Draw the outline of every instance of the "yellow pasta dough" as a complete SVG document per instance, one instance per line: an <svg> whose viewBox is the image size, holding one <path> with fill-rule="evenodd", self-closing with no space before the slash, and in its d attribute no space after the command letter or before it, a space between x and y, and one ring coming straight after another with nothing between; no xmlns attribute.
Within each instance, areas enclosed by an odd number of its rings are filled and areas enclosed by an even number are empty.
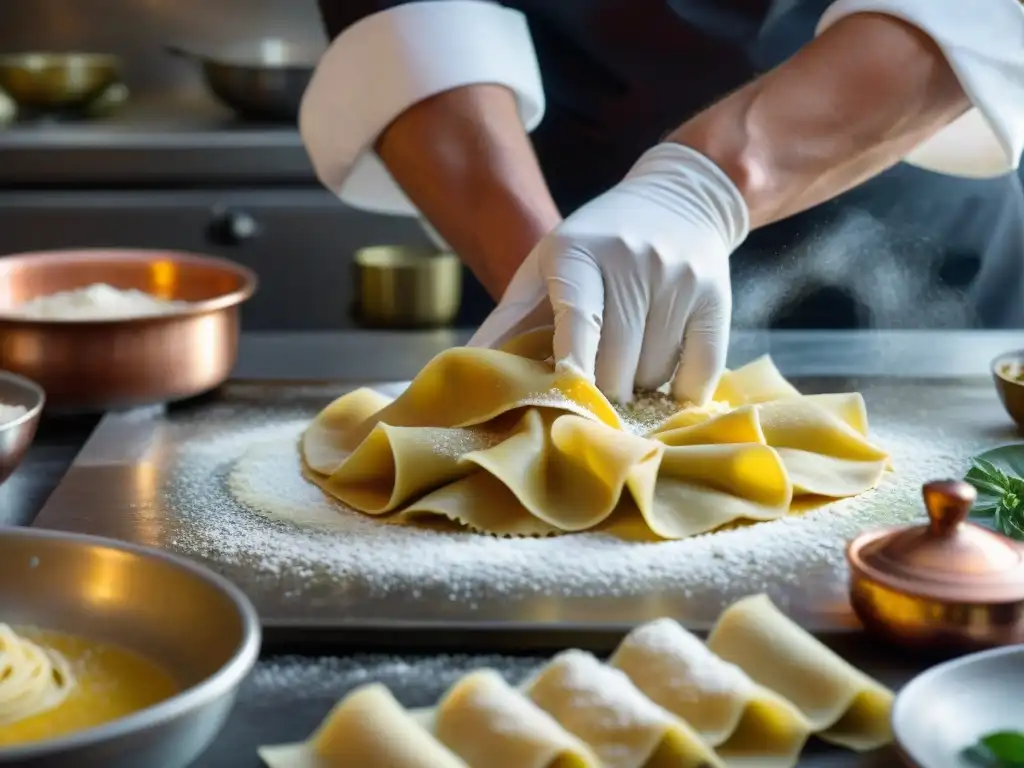
<svg viewBox="0 0 1024 768"><path fill-rule="evenodd" d="M708 648L719 657L741 668L755 681L792 702L803 714L814 732L827 741L859 751L873 749L892 741L890 716L893 699L892 692L848 663L781 613L765 595L757 595L738 601L723 613L708 640Z"/></svg>
<svg viewBox="0 0 1024 768"><path fill-rule="evenodd" d="M550 332L534 332L511 342L504 350L456 348L437 355L396 400L364 388L344 395L321 411L303 434L301 448L305 475L329 494L357 510L389 522L404 523L443 517L475 530L501 535L547 535L599 529L614 515L637 517L657 538L676 539L705 533L737 521L767 521L786 515L798 498L847 498L876 486L887 466L888 455L867 440L867 411L859 393L802 397L766 357L724 375L709 407L685 407L645 434L630 432L610 402L589 382L550 363Z"/></svg>
<svg viewBox="0 0 1024 768"><path fill-rule="evenodd" d="M396 701L385 686L372 684L357 689L339 702L308 741L295 744L261 747L258 751L260 758L271 768L467 768L466 764L437 741Z"/></svg>
<svg viewBox="0 0 1024 768"><path fill-rule="evenodd" d="M793 768L808 737L813 733L837 745L865 751L891 742L889 723L893 693L846 662L781 613L764 594L742 599L723 613L705 644L671 619L659 619L639 627L627 636L606 664L579 649L560 653L516 690L492 670L472 671L454 684L434 709L408 713L380 686L366 686L342 700L307 743L259 750L269 768L452 768L718 768Z"/></svg>
<svg viewBox="0 0 1024 768"><path fill-rule="evenodd" d="M609 663L624 672L645 696L686 722L732 767L787 768L794 766L812 727L795 706L774 692L757 684L738 667L715 656L701 640L670 619L665 618L648 623L634 630L619 646Z"/></svg>
<svg viewBox="0 0 1024 768"><path fill-rule="evenodd" d="M558 655L526 685L527 694L567 730L589 744L606 768L709 768L725 765L690 726L645 697L621 671L603 664L590 654L573 649Z"/></svg>
<svg viewBox="0 0 1024 768"><path fill-rule="evenodd" d="M560 726L552 717L519 691L509 686L501 676L492 670L481 670L463 677L439 703L435 715L434 732L438 739L472 766L486 766L490 768L600 768L598 760L584 743Z"/></svg>

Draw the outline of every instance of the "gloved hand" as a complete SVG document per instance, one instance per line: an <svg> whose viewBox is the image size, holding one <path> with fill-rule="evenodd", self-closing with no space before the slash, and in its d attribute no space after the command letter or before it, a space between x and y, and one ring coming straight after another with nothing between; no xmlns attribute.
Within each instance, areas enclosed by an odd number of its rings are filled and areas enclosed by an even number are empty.
<svg viewBox="0 0 1024 768"><path fill-rule="evenodd" d="M499 304L470 341L471 346L498 346L519 333L554 323L554 352L557 363L572 366L589 378L613 401L630 402L635 388L655 389L671 380L675 399L703 404L710 397L725 366L731 316L729 256L747 235L749 224L747 205L730 179L710 160L689 147L664 142L645 153L620 183L573 214L539 243L517 272Z"/></svg>

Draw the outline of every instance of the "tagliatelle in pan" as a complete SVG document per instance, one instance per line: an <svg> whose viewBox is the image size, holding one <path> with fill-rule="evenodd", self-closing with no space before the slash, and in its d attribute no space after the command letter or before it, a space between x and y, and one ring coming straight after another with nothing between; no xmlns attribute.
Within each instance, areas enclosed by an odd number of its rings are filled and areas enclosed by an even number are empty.
<svg viewBox="0 0 1024 768"><path fill-rule="evenodd" d="M628 430L616 409L589 381L551 365L551 332L535 332L515 340L503 350L455 348L437 355L394 401L368 388L343 395L324 409L304 432L300 446L306 476L329 494L361 512L396 524L443 517L475 530L498 535L548 535L606 528L615 520L640 520L658 538L678 539L712 531L730 523L766 521L785 516L799 500L850 497L876 486L887 466L888 454L868 441L865 403L858 393L802 396L765 357L724 375L709 407L683 407L642 435Z"/></svg>

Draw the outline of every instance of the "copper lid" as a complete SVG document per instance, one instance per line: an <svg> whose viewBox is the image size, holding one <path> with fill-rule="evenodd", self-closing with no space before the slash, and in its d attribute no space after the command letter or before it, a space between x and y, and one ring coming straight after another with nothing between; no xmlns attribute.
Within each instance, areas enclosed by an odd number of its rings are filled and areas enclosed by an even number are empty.
<svg viewBox="0 0 1024 768"><path fill-rule="evenodd" d="M927 525L913 526L866 534L852 541L847 551L850 566L864 577L877 583L908 594L944 601L973 604L1011 602L1024 599L1024 546L985 528L965 521L976 498L976 490L964 481L948 480L928 483L923 488L924 501L930 521Z"/></svg>

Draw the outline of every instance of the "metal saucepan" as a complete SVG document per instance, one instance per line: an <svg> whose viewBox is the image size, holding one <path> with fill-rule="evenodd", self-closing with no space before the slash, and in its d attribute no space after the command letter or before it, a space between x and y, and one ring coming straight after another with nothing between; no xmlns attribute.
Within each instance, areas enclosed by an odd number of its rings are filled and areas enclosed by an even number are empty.
<svg viewBox="0 0 1024 768"><path fill-rule="evenodd" d="M154 550L105 539L57 531L0 527L0 620L12 624L75 634L99 642L111 643L141 654L166 670L180 686L179 694L122 718L63 736L0 748L0 766L24 768L135 768L142 765L181 768L191 765L221 729L233 705L239 687L257 660L261 637L258 614L243 593L224 578L191 561Z"/></svg>
<svg viewBox="0 0 1024 768"><path fill-rule="evenodd" d="M261 121L281 121L294 122L297 118L302 97L322 52L322 48L271 38L229 47L217 53L210 53L179 45L166 45L170 52L194 60L200 64L208 87L221 101L245 119Z"/></svg>
<svg viewBox="0 0 1024 768"><path fill-rule="evenodd" d="M85 110L100 101L118 97L123 89L121 60L117 56L100 53L69 53L27 52L14 54L0 55L0 86L20 108L40 112Z"/></svg>

